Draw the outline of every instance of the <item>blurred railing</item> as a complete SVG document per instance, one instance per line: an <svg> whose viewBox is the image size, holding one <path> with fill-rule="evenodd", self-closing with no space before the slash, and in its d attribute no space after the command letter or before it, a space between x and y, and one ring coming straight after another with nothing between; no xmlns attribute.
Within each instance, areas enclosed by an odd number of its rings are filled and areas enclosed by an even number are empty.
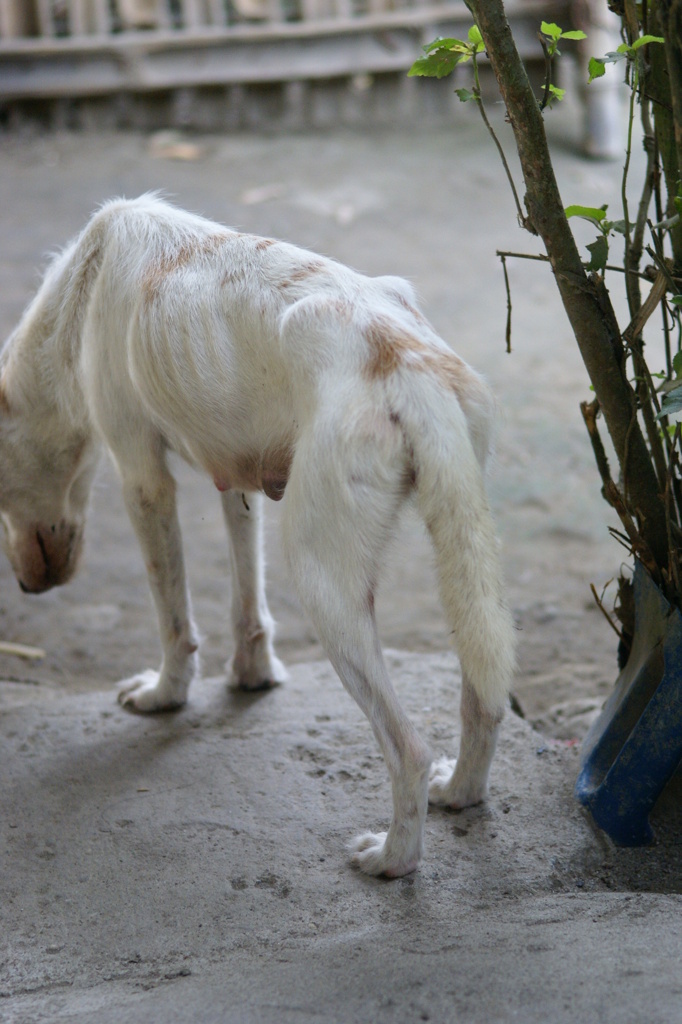
<svg viewBox="0 0 682 1024"><path fill-rule="evenodd" d="M106 96L115 93L144 93L172 89L331 79L352 75L405 71L416 57L419 44L437 36L462 33L472 22L463 0L0 0L0 101ZM542 17L569 23L568 4L560 0L509 0L506 7L522 56L541 56L536 34Z"/></svg>

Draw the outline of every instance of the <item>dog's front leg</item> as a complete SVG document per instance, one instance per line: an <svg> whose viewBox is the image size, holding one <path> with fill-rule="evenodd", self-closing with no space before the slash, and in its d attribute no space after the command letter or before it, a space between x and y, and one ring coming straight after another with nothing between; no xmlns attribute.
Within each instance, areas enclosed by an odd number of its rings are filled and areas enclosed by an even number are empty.
<svg viewBox="0 0 682 1024"><path fill-rule="evenodd" d="M118 699L124 706L139 712L155 712L176 709L185 703L189 686L198 671L197 643L191 616L189 596L186 583L179 525L176 511L175 482L165 467L151 479L147 476L144 483L124 477L123 490L126 506L144 556L151 590L157 614L163 651L162 665L159 671L147 670L123 682Z"/></svg>
<svg viewBox="0 0 682 1024"><path fill-rule="evenodd" d="M273 646L274 622L268 607L265 593L262 530L262 495L253 492L245 493L229 490L222 494L223 512L231 543L232 561L232 621L235 644L235 651L230 667L233 682L246 690L265 689L286 681L288 673L275 654Z"/></svg>

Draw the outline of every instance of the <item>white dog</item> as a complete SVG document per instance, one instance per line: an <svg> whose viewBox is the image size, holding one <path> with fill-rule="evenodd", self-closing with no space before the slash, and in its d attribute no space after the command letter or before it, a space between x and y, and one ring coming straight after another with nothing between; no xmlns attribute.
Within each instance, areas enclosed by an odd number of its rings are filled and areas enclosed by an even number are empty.
<svg viewBox="0 0 682 1024"><path fill-rule="evenodd" d="M22 590L35 593L69 580L78 560L90 488L102 441L115 459L130 516L146 561L163 647L162 667L125 681L119 694L122 705L143 713L181 707L199 667L176 512L175 487L165 456L171 449L211 475L220 493L233 551L235 651L232 676L247 690L271 685L286 678L272 647L273 625L264 594L260 529L260 492L277 501L285 495L284 540L293 579L338 675L368 717L393 782L393 818L387 833L361 835L353 843L353 862L367 873L394 877L412 872L420 860L427 802L460 808L484 800L489 770L514 664L513 626L502 592L495 533L484 493L482 468L488 449L493 402L484 382L442 342L418 310L409 284L394 277L369 279L335 262L271 239L242 234L176 209L154 196L108 202L49 267L41 287L3 350L0 361L0 503L7 553ZM441 597L463 667L462 736L459 760L436 763L397 701L383 661L374 618L374 596L385 546L401 509L413 495L435 549Z"/></svg>

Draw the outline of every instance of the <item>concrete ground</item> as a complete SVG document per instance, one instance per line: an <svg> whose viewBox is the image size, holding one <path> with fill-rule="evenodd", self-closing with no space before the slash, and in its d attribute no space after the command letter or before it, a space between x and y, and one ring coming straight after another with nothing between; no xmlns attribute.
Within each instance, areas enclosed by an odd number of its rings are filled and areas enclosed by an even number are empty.
<svg viewBox="0 0 682 1024"><path fill-rule="evenodd" d="M503 726L487 804L458 814L429 813L426 858L417 874L392 883L363 877L349 866L344 843L359 830L386 827L391 791L368 726L335 677L296 601L278 550L276 506L268 521L270 599L291 681L274 691L248 696L226 688L223 665L232 647L227 629L228 559L212 485L179 464L181 509L196 616L203 635L204 676L182 713L149 718L126 714L115 703L115 681L156 662L158 651L143 571L110 467L103 466L94 497L88 547L80 575L69 587L34 599L21 595L5 561L0 568L0 637L45 648L41 661L0 658L0 1020L10 1022L362 1022L671 1022L681 1015L682 877L679 800L669 792L657 810L655 846L618 851L590 823L572 798L581 737L616 679L614 638L589 595L617 573L623 553L612 539L577 405L590 391L549 272L537 263L511 262L515 353L504 354L505 293L495 249L538 250L516 227L513 206L488 139L466 108L451 129L282 137L199 138L175 152L162 140L130 135L5 136L0 151L0 327L6 336L34 289L46 251L67 241L102 199L161 187L181 204L236 227L297 241L372 273L398 273L413 280L428 315L457 351L488 376L499 396L503 423L489 487L503 543L510 597L520 629L519 674L514 687L526 720L510 712ZM458 745L458 668L437 603L426 541L418 523L408 516L392 553L377 607L389 668L410 715L436 752L455 753ZM577 156L571 111L550 116L558 173L565 201L617 207L618 167L587 163Z"/></svg>

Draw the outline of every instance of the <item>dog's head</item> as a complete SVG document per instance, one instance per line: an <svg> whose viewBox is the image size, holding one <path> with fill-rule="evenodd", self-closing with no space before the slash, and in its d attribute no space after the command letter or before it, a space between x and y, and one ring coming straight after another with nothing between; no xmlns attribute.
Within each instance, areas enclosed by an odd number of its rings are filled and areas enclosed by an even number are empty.
<svg viewBox="0 0 682 1024"><path fill-rule="evenodd" d="M8 402L0 381L0 517L4 531L4 548L21 589L28 593L39 593L68 581L76 570L81 550L89 493L96 466L96 452L92 444L70 431L61 437L52 435L40 416L28 416Z"/></svg>

